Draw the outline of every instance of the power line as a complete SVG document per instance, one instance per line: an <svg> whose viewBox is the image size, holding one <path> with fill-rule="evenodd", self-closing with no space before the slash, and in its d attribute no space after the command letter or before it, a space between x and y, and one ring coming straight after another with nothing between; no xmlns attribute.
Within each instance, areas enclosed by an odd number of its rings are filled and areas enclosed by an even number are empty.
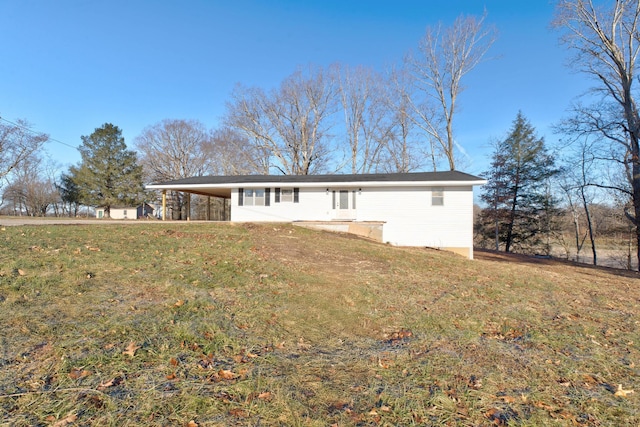
<svg viewBox="0 0 640 427"><path fill-rule="evenodd" d="M24 126L6 119L0 116L0 120L13 125L21 129L37 135L47 135L41 132L37 132ZM76 147L56 139L49 136L48 137L48 141L51 141L56 142L60 144L77 150L78 148Z"/></svg>

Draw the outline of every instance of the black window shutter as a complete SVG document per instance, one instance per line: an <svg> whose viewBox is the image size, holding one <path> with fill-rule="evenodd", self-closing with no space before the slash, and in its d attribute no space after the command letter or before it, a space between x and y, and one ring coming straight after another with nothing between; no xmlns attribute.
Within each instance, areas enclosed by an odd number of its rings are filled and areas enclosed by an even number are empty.
<svg viewBox="0 0 640 427"><path fill-rule="evenodd" d="M280 203L280 188L275 188L275 203Z"/></svg>
<svg viewBox="0 0 640 427"><path fill-rule="evenodd" d="M270 188L265 188L265 206L270 206Z"/></svg>
<svg viewBox="0 0 640 427"><path fill-rule="evenodd" d="M299 188L295 188L293 189L294 195L294 203L299 203Z"/></svg>
<svg viewBox="0 0 640 427"><path fill-rule="evenodd" d="M244 190L243 188L239 188L238 191L238 206L243 206L243 198Z"/></svg>

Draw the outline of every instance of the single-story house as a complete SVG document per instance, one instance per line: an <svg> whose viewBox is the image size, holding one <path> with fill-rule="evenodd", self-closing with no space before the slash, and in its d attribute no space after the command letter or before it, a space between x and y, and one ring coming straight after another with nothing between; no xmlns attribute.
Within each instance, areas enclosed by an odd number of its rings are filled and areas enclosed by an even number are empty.
<svg viewBox="0 0 640 427"><path fill-rule="evenodd" d="M151 217L155 217L155 207L147 203L145 203L138 206L118 207L110 206L110 219L134 219ZM96 210L96 218L100 219L105 218L105 207L98 207Z"/></svg>
<svg viewBox="0 0 640 427"><path fill-rule="evenodd" d="M378 230L370 235L383 242L400 246L414 246L447 249L473 258L473 186L487 183L481 178L458 171L408 173L340 175L282 175L202 176L152 184L147 189L163 190L163 212L165 212L166 191L177 191L231 199L230 221L235 222L283 222L320 223L331 229L340 229L338 225L346 226L345 231L353 231L369 227Z"/></svg>

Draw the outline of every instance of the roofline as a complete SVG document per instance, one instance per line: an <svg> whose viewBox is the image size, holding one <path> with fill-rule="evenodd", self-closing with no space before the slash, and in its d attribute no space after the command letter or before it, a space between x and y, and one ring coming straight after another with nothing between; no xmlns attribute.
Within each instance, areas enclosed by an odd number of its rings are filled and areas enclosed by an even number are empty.
<svg viewBox="0 0 640 427"><path fill-rule="evenodd" d="M292 182L272 181L256 182L208 184L152 184L146 185L147 189L186 190L211 189L216 188L223 189L223 188L282 187L314 188L333 187L405 187L428 186L466 186L483 185L488 182L483 179L459 181L457 180L441 181L343 181L311 182Z"/></svg>
<svg viewBox="0 0 640 427"><path fill-rule="evenodd" d="M222 186L227 187L258 185L256 186L272 185L276 186L289 185L312 186L337 185L371 185L408 183L412 185L436 182L441 184L464 185L480 185L487 182L483 179L460 171L442 171L436 172L387 173L369 174L336 174L314 175L239 175L217 176L198 176L153 183L148 188L164 188L180 186L200 186L205 185L209 188Z"/></svg>

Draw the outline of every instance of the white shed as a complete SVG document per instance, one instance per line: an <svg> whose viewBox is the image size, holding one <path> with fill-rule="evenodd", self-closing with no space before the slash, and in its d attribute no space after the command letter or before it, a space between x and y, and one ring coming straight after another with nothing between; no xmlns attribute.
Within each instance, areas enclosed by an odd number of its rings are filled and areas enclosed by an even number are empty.
<svg viewBox="0 0 640 427"><path fill-rule="evenodd" d="M123 207L119 206L115 207L110 207L110 219L137 219L151 217L155 216L156 208L147 203L137 206L127 206ZM106 218L105 207L98 207L96 210L96 218L101 219Z"/></svg>
<svg viewBox="0 0 640 427"><path fill-rule="evenodd" d="M388 174L277 176L269 175L196 177L148 185L148 189L176 191L231 198L231 222L318 222L326 228L341 229L336 225L352 225L344 231L355 230L366 224L378 224L380 230L374 235L380 241L394 245L430 247L451 250L473 259L473 186L487 183L483 179L459 171L431 172Z"/></svg>

